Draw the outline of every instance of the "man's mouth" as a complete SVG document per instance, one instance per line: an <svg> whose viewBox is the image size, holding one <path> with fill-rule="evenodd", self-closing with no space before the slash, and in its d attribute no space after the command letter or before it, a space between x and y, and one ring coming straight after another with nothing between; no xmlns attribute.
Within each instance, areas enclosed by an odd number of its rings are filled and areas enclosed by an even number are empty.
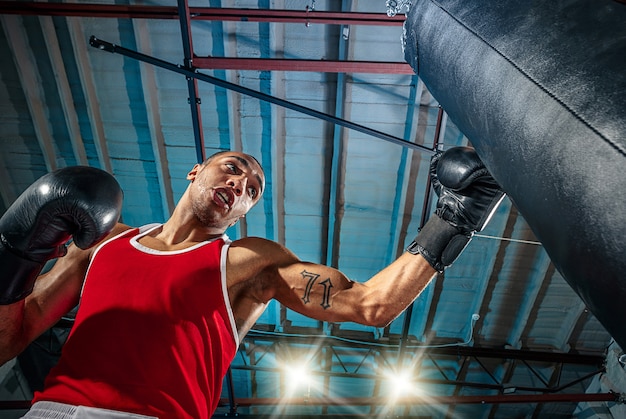
<svg viewBox="0 0 626 419"><path fill-rule="evenodd" d="M221 188L216 190L214 196L214 200L220 205L228 209L232 207L234 200L234 196L232 192L225 188Z"/></svg>

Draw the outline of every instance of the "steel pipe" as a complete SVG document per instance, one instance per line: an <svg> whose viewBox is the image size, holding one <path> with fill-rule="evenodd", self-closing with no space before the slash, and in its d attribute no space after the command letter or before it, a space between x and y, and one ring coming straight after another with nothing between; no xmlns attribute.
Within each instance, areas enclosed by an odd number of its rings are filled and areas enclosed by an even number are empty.
<svg viewBox="0 0 626 419"><path fill-rule="evenodd" d="M296 59L274 59L252 58L212 57L195 57L193 60L193 67L201 69L218 69L241 70L274 71L301 71L318 72L341 73L371 73L394 74L414 74L413 69L405 62L348 61L342 60L318 60Z"/></svg>
<svg viewBox="0 0 626 419"><path fill-rule="evenodd" d="M91 46L108 52L120 54L144 62L193 78L256 98L299 112L357 131L361 132L386 141L407 147L420 150L432 154L433 152L430 148L405 140L377 130L372 129L356 123L300 105L278 98L204 74L197 72L195 69L170 63L99 39L92 35L89 42Z"/></svg>
<svg viewBox="0 0 626 419"><path fill-rule="evenodd" d="M206 158L205 147L200 105L201 100L199 96L198 84L197 79L188 77L187 82L189 96L188 99L190 107L192 123L196 148L197 162L202 163ZM190 17L190 13L187 0L178 0L178 13L181 30L182 43L184 55L184 62L187 67L191 67L193 56L193 47Z"/></svg>

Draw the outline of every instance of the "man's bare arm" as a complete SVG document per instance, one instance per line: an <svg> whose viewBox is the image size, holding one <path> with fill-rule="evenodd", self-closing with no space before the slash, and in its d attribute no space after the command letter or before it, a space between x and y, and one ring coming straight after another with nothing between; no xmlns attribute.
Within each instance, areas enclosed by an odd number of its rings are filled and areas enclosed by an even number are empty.
<svg viewBox="0 0 626 419"><path fill-rule="evenodd" d="M228 255L240 260L240 268L235 269L251 280L244 281L246 289L253 291L257 301L264 303L274 298L291 309L317 320L337 322L351 321L366 325L381 326L388 324L407 308L432 280L436 271L420 256L406 253L366 282L356 282L349 279L339 270L318 264L300 261L295 255L281 245L264 239L248 238L235 243Z"/></svg>
<svg viewBox="0 0 626 419"><path fill-rule="evenodd" d="M88 251L81 250L73 244L69 246L67 255L57 260L49 272L38 277L35 283L32 293L24 299L13 304L0 306L0 364L4 363L21 353L29 343L54 324L77 304L82 283L88 262Z"/></svg>
<svg viewBox="0 0 626 419"><path fill-rule="evenodd" d="M84 166L74 166L55 170L39 178L22 193L0 218L0 306L0 361L5 362L18 353L47 326L51 325L52 319L60 317L70 304L76 302L82 280L77 272L86 270L88 255L73 249L70 256L53 268L52 273L40 278L40 274L47 262L64 256L68 250L64 247L71 237L78 248L88 249L100 242L115 226L119 218L122 205L123 194L119 185L112 175L100 169ZM63 285L66 277L72 286Z"/></svg>
<svg viewBox="0 0 626 419"><path fill-rule="evenodd" d="M32 293L24 299L9 305L0 305L0 366L20 353L35 339L53 325L78 304L81 291L88 265L95 247L85 250L80 249L76 245L70 244L66 255L58 259L50 270L37 278ZM130 227L119 223L108 237L116 235Z"/></svg>
<svg viewBox="0 0 626 419"><path fill-rule="evenodd" d="M432 280L436 272L421 256L405 253L390 265L365 282L356 282L349 279L339 271L322 265L299 262L277 269L282 286L278 288L275 298L293 310L319 320L337 322L349 321L379 327L386 326L405 310L420 294Z"/></svg>
<svg viewBox="0 0 626 419"><path fill-rule="evenodd" d="M337 270L322 265L300 262L297 257L280 245L260 239L245 241L239 262L239 266L246 266L252 271L243 273L253 279L261 296L255 298L262 303L272 297L294 310L318 320L333 321L351 321L373 326L384 326L398 316L423 290L430 282L437 271L441 272L455 261L470 241L476 231L482 230L504 197L504 193L485 167L475 151L468 147L455 147L445 152L436 154L431 158L430 173L431 182L438 197L436 211L423 227L404 253L395 261L366 282L352 282Z"/></svg>

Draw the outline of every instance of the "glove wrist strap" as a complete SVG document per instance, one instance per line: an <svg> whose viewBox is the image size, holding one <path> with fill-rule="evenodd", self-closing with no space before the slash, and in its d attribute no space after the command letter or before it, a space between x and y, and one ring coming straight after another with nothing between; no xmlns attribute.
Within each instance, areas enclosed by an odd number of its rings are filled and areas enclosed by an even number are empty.
<svg viewBox="0 0 626 419"><path fill-rule="evenodd" d="M6 305L11 304L23 299L31 293L36 279L43 268L44 263L34 261L21 257L13 252L0 241L0 305Z"/></svg>
<svg viewBox="0 0 626 419"><path fill-rule="evenodd" d="M421 254L434 269L441 273L447 267L451 265L464 249L471 239L472 234L465 234L455 227L435 214L434 214L424 226L411 244L405 249L412 254Z"/></svg>

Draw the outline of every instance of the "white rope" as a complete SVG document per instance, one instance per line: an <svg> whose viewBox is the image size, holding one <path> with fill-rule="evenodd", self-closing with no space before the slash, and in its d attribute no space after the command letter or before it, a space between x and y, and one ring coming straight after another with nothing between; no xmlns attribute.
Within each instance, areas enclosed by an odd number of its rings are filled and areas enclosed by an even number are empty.
<svg viewBox="0 0 626 419"><path fill-rule="evenodd" d="M500 237L492 236L487 235L475 234L474 237L478 237L496 240L508 241L513 242L527 244L537 245L542 246L541 242L535 241L524 240L509 238Z"/></svg>

